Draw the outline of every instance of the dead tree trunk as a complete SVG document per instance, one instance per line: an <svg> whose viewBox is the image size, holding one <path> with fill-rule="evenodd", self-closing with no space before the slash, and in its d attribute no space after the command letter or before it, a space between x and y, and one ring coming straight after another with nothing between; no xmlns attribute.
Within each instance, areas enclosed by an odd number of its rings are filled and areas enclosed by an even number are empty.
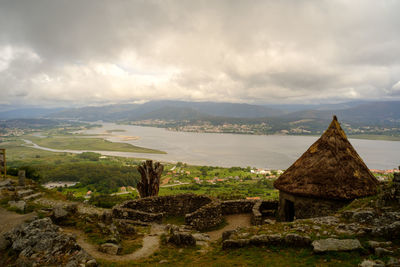
<svg viewBox="0 0 400 267"><path fill-rule="evenodd" d="M152 196L157 196L159 191L160 181L161 175L163 171L164 166L158 162L155 163L153 168L153 164L152 160L147 160L138 166L138 170L141 175L141 181L139 181L137 185L137 189L141 198Z"/></svg>

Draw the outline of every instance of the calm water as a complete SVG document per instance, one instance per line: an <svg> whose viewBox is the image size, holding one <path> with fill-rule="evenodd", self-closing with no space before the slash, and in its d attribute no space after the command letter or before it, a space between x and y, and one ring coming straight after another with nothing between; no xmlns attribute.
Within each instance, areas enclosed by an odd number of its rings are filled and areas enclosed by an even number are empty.
<svg viewBox="0 0 400 267"><path fill-rule="evenodd" d="M139 146L162 150L168 153L164 155L115 152L101 152L104 154L131 157L138 157L175 162L179 161L191 164L200 165L223 166L228 167L235 166L280 169L287 169L318 137L298 136L277 136L273 135L267 136L203 133L174 132L159 128L123 125L118 125L111 123L103 123L103 127L88 130L84 133L93 134L100 134L113 129L122 129L126 131L115 133L113 135L138 136L139 140L123 141L121 137L116 136L106 137L110 141L124 142ZM369 168L382 169L391 169L400 165L400 141L382 141L350 139L352 144L366 163Z"/></svg>

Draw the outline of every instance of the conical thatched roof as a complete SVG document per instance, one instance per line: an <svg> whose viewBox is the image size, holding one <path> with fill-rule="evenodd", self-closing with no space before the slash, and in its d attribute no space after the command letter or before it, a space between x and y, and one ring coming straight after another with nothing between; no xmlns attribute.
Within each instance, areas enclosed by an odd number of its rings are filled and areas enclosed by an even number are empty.
<svg viewBox="0 0 400 267"><path fill-rule="evenodd" d="M347 200L376 194L378 182L350 143L335 116L333 120L328 128L318 140L291 166L275 181L274 187L284 192L296 195L328 199Z"/></svg>

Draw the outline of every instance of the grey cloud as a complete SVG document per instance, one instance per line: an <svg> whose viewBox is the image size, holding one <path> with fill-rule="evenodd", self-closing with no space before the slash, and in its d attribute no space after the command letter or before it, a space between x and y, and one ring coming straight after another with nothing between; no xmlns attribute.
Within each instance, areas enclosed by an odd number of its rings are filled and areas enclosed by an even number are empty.
<svg viewBox="0 0 400 267"><path fill-rule="evenodd" d="M123 1L87 0L83 1L51 0L23 1L3 0L0 4L0 47L10 46L27 52L16 55L5 70L0 70L0 96L7 101L30 100L39 103L83 103L162 98L178 99L261 102L286 101L327 101L355 97L368 99L398 96L397 90L390 89L400 78L400 20L397 13L400 8L400 1L339 1L326 0L296 1L238 1ZM37 60L29 59L28 54L37 55ZM342 92L353 92L346 95Z"/></svg>

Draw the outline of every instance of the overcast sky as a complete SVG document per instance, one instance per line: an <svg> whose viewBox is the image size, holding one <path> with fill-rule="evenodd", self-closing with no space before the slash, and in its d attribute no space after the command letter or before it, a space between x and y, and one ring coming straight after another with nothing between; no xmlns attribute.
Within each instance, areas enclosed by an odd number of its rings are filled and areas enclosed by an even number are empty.
<svg viewBox="0 0 400 267"><path fill-rule="evenodd" d="M335 0L239 1L232 0L226 1L184 1L156 1L46 0L0 0L0 104L28 104L48 106L87 105L167 99L198 101L216 101L258 103L319 103L343 101L358 99L400 99L400 1Z"/></svg>

